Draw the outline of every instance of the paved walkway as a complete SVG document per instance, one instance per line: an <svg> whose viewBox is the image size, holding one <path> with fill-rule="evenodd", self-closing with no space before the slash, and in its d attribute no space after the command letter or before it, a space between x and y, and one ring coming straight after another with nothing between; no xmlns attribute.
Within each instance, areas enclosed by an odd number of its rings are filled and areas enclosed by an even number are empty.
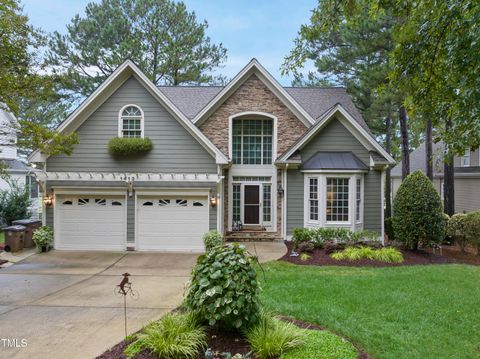
<svg viewBox="0 0 480 359"><path fill-rule="evenodd" d="M120 282L122 273L130 273L133 288L139 293L138 299L128 298L128 332L135 332L150 321L157 319L180 304L183 298L184 289L197 256L193 254L120 252L69 252L54 251L44 254L36 254L12 266L0 270L0 358L93 358L124 338L123 298L114 294L115 286ZM248 250L258 255L261 261L276 259L283 255L286 249L282 242L268 243L245 243ZM18 348L6 348L13 345Z"/></svg>

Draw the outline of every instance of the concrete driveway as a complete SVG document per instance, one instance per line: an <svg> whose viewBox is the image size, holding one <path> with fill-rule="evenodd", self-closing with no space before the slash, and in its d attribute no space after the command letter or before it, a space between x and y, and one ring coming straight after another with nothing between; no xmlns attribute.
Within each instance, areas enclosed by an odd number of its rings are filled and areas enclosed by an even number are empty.
<svg viewBox="0 0 480 359"><path fill-rule="evenodd" d="M114 294L115 287L121 280L121 274L127 272L131 274L132 287L140 294L136 300L127 296L128 310L128 333L135 332L150 321L157 319L181 303L185 286L197 257L193 254L118 252L79 252L53 251L45 254L34 255L10 267L0 270L0 358L60 358L77 359L94 358L124 338L123 298ZM287 250L282 242L264 243L244 243L250 252L257 255L262 262L280 258Z"/></svg>

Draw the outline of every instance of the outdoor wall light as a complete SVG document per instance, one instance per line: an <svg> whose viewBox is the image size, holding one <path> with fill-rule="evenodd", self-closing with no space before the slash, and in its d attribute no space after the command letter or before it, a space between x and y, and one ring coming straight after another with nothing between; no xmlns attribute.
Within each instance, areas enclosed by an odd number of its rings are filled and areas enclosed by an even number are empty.
<svg viewBox="0 0 480 359"><path fill-rule="evenodd" d="M46 207L47 206L51 206L53 203L53 197L49 195L45 195L43 199L43 201Z"/></svg>
<svg viewBox="0 0 480 359"><path fill-rule="evenodd" d="M279 186L277 191L280 196L283 197L284 193L284 190L282 186Z"/></svg>
<svg viewBox="0 0 480 359"><path fill-rule="evenodd" d="M217 198L216 196L212 196L210 199L210 203L212 207L216 207L217 203Z"/></svg>

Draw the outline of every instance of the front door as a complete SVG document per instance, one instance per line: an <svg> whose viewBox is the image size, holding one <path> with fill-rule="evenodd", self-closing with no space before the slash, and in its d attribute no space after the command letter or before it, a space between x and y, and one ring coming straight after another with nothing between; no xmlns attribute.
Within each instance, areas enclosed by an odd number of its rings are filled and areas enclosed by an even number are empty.
<svg viewBox="0 0 480 359"><path fill-rule="evenodd" d="M244 185L244 225L260 225L260 185Z"/></svg>

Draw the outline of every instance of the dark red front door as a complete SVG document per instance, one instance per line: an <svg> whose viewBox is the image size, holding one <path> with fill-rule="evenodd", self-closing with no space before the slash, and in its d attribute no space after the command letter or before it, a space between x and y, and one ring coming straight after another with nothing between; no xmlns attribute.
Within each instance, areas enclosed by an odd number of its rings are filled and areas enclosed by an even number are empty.
<svg viewBox="0 0 480 359"><path fill-rule="evenodd" d="M259 193L260 185L244 185L244 224L248 225L249 224L256 224L256 225L260 224L260 197Z"/></svg>

